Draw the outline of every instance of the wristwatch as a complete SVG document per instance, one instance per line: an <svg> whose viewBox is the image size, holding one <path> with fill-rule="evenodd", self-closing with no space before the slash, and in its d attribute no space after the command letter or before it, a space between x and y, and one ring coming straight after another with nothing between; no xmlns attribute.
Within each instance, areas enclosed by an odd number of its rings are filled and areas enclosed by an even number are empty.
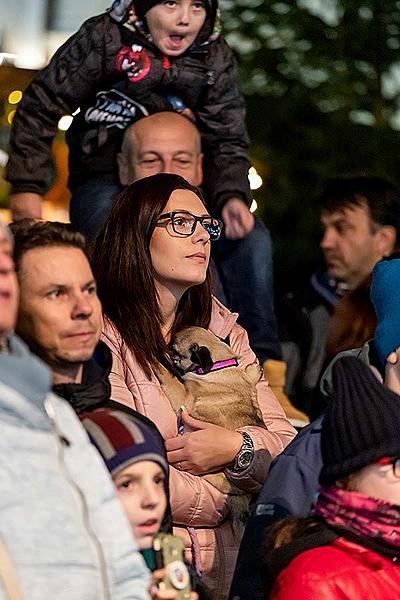
<svg viewBox="0 0 400 600"><path fill-rule="evenodd" d="M233 473L239 473L243 471L249 467L254 457L254 445L251 437L248 433L244 432L240 432L243 438L243 443L232 464L227 468Z"/></svg>

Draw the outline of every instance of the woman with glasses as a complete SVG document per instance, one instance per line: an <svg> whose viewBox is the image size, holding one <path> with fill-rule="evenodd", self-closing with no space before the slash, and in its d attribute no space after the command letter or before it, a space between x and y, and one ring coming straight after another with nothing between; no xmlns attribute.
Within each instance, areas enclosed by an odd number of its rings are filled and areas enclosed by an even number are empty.
<svg viewBox="0 0 400 600"><path fill-rule="evenodd" d="M400 596L400 396L380 383L369 366L354 357L338 358L333 368L333 390L324 418L321 434L321 446L323 465L320 475L321 488L311 517L287 519L277 524L269 534L265 549L264 573L266 585L265 597L274 600L398 600Z"/></svg>
<svg viewBox="0 0 400 600"><path fill-rule="evenodd" d="M181 416L175 413L156 375L161 366L173 371L168 345L175 333L185 326L200 326L227 340L243 368L257 360L249 346L246 332L236 322L237 315L231 313L211 296L210 277L208 268L212 241L219 238L222 223L209 215L199 191L177 175L159 174L136 181L121 193L94 244L92 262L105 317L104 339L113 352L113 367L110 377L113 399L134 408L154 421L164 437L171 466L170 484L173 521L178 533L184 538L189 556L216 600L223 600L227 597L238 548L232 532L229 499L198 475L224 469L235 484L248 492L258 492L267 474L270 462L289 442L295 434L276 399L263 379L258 385L258 399L266 427L246 427L241 433L192 419L185 411Z"/></svg>

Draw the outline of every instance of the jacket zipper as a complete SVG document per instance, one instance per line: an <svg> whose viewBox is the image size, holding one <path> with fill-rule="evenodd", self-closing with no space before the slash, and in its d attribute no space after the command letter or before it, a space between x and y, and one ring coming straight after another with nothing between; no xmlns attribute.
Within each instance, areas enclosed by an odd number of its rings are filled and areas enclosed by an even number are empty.
<svg viewBox="0 0 400 600"><path fill-rule="evenodd" d="M85 530L94 550L98 563L101 578L102 588L102 600L111 600L108 574L104 555L101 544L90 523L89 512L86 500L82 491L69 474L64 458L64 450L70 443L66 437L61 432L58 427L56 419L56 413L50 397L46 397L44 404L45 410L54 430L57 439L58 451L58 460L65 478L74 491L80 506Z"/></svg>

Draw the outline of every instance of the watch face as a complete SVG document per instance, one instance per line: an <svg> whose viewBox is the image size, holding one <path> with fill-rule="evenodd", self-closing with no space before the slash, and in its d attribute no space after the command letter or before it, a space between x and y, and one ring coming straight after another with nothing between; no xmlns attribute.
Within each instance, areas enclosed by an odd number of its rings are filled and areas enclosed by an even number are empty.
<svg viewBox="0 0 400 600"><path fill-rule="evenodd" d="M253 458L253 452L250 450L244 450L238 458L238 467L243 469L244 468L249 466Z"/></svg>

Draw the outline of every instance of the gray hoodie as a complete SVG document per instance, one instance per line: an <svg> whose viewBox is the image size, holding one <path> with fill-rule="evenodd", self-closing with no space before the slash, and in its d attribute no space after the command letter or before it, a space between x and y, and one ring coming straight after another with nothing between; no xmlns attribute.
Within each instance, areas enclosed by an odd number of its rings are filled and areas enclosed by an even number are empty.
<svg viewBox="0 0 400 600"><path fill-rule="evenodd" d="M14 336L10 336L10 353L0 353L0 536L6 546L17 572L25 598L31 600L141 600L147 598L148 572L131 536L129 524L115 495L112 483L102 461L89 441L74 412L67 403L51 393L51 377L49 369L28 351L24 344ZM0 584L0 600L5 598Z"/></svg>

